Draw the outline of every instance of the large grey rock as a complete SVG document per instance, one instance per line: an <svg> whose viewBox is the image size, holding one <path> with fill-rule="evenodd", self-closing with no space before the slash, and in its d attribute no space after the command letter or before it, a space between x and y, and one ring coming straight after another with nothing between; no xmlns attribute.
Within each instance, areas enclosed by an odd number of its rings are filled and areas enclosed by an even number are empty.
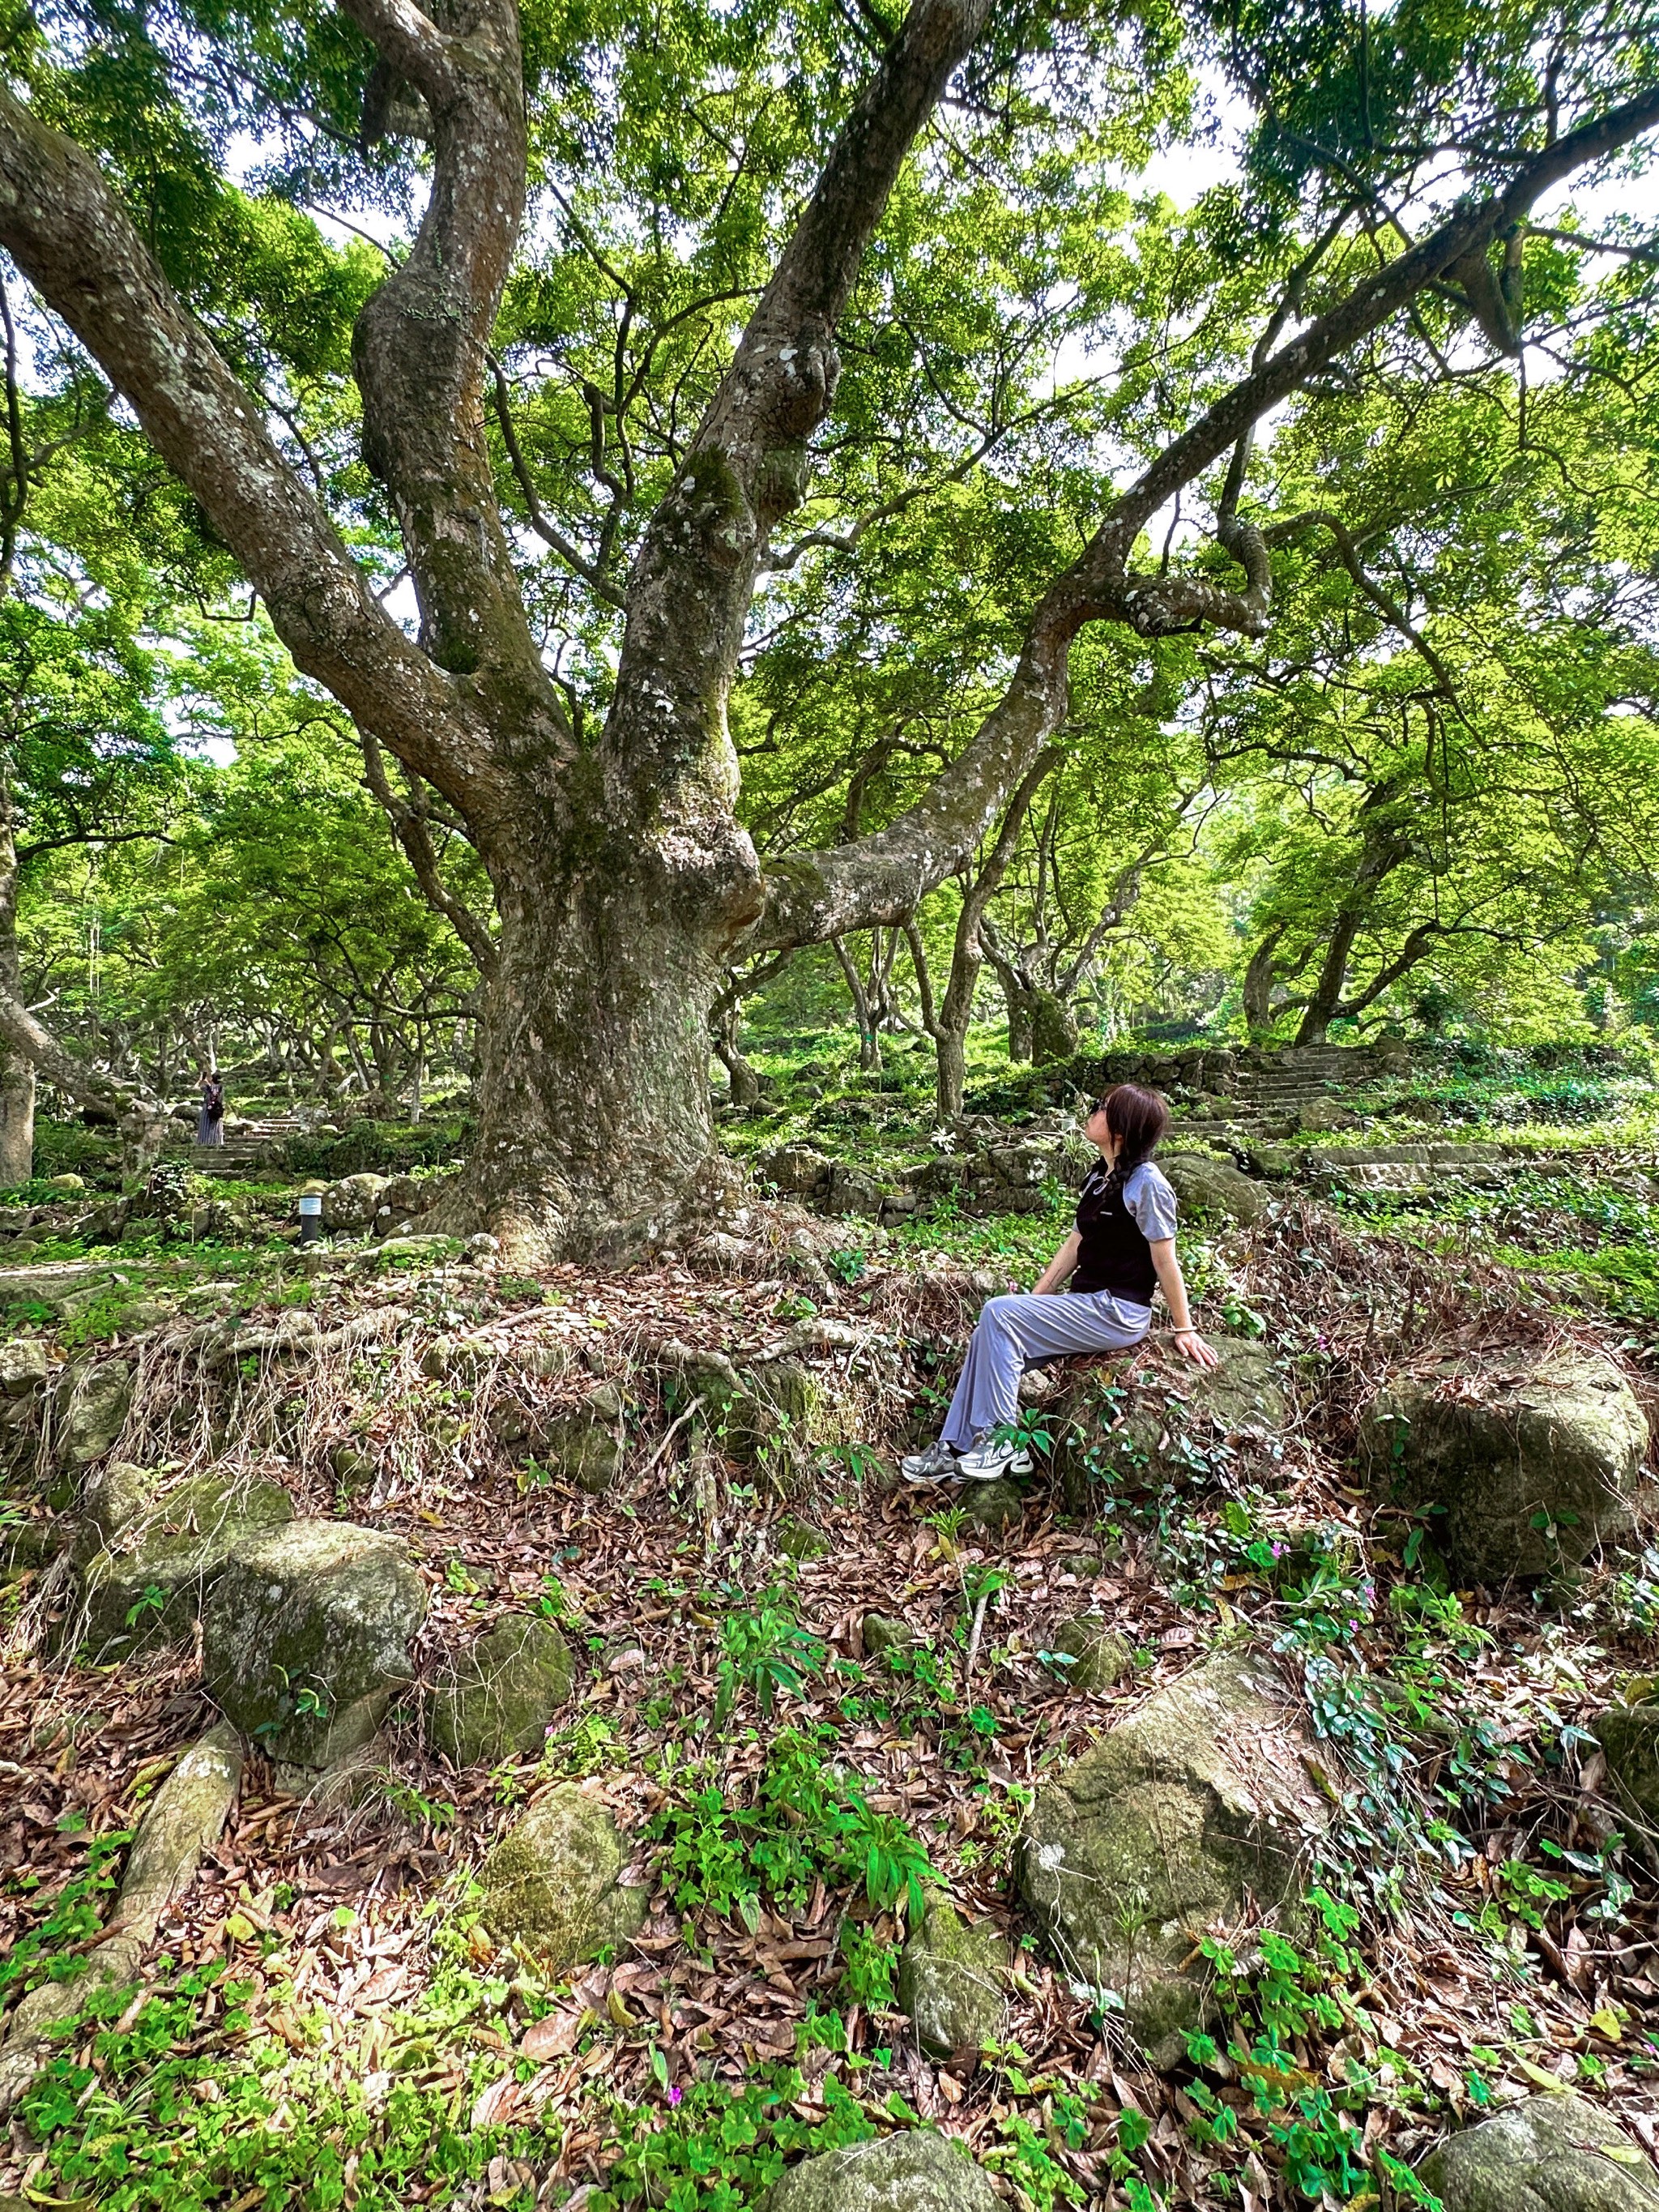
<svg viewBox="0 0 1659 2212"><path fill-rule="evenodd" d="M1234 1165L1196 1155L1161 1155L1158 1163L1184 1208L1199 1210L1246 1226L1264 1218L1272 1202L1269 1193Z"/></svg>
<svg viewBox="0 0 1659 2212"><path fill-rule="evenodd" d="M88 1527L104 1540L82 1565L82 1591L86 1641L106 1656L189 1638L208 1595L236 1545L293 1519L292 1500L282 1485L265 1479L230 1480L210 1471L161 1495L155 1473L120 1462L109 1463L88 1486Z"/></svg>
<svg viewBox="0 0 1659 2212"><path fill-rule="evenodd" d="M1569 1344L1540 1358L1477 1361L1452 1354L1428 1372L1398 1375L1379 1392L1360 1425L1360 1446L1374 1480L1404 1504L1444 1507L1435 1536L1458 1573L1480 1582L1540 1576L1582 1561L1602 1545L1630 1535L1635 1525L1634 1493L1649 1436L1640 1404L1618 1367L1606 1357Z"/></svg>
<svg viewBox="0 0 1659 2212"><path fill-rule="evenodd" d="M1327 1166L1322 1158L1310 1164L1310 1175L1318 1188L1335 1195L1362 1196L1379 1194L1400 1198L1424 1197L1433 1190L1435 1172L1426 1162L1382 1160Z"/></svg>
<svg viewBox="0 0 1659 2212"><path fill-rule="evenodd" d="M374 1733L394 1690L413 1679L408 1646L428 1612L427 1587L396 1538L347 1522L317 1518L300 1520L234 1547L202 1609L204 1679L228 1717L280 1761L321 1768L356 1749Z"/></svg>
<svg viewBox="0 0 1659 2212"><path fill-rule="evenodd" d="M881 1213L885 1186L868 1172L854 1165L838 1162L832 1165L822 1197L823 1210L833 1218L867 1218L875 1220Z"/></svg>
<svg viewBox="0 0 1659 2212"><path fill-rule="evenodd" d="M606 1808L573 1783L561 1785L542 1799L494 1847L480 1869L481 1918L501 1942L520 1946L555 1974L596 1957L602 1949L626 1942L640 1927L647 1909L648 1892L622 1881L627 1856L615 1820Z"/></svg>
<svg viewBox="0 0 1659 2212"><path fill-rule="evenodd" d="M918 2128L842 2147L805 2160L784 2174L761 2201L763 2212L1002 2212L1002 2204L986 2173L959 2145Z"/></svg>
<svg viewBox="0 0 1659 2212"><path fill-rule="evenodd" d="M506 1620L478 1641L453 1670L435 1685L428 1700L427 1722L430 1740L459 1765L494 1765L516 1754L540 1752L550 1722L572 1694L575 1667L568 1643L556 1622L528 1614Z"/></svg>
<svg viewBox="0 0 1659 2212"><path fill-rule="evenodd" d="M902 1954L898 1984L899 2002L910 2017L921 2050L934 2057L948 2057L960 2049L977 2052L987 2043L1001 2040L1009 1962L1008 1947L992 1926L966 1923L948 1899L934 1893L920 1926L911 1934Z"/></svg>
<svg viewBox="0 0 1659 2212"><path fill-rule="evenodd" d="M349 1174L330 1185L323 1194L322 1217L325 1229L331 1233L360 1231L371 1226L376 1221L391 1179L371 1173Z"/></svg>
<svg viewBox="0 0 1659 2212"><path fill-rule="evenodd" d="M1128 2026L1159 2066L1176 2064L1184 2054L1184 2034L1206 2016L1205 1968L1188 1963L1212 1923L1238 1918L1249 1899L1272 1908L1297 1894L1306 1845L1326 1826L1329 1809L1306 1772L1300 1724L1272 1667L1258 1658L1218 1656L1159 1692L1038 1792L1020 1847L1018 1876L1022 1893L1046 1928L1065 1967L1079 1984L1118 1993Z"/></svg>
<svg viewBox="0 0 1659 2212"><path fill-rule="evenodd" d="M1255 1339L1212 1335L1209 1340L1219 1358L1214 1368L1200 1369L1165 1344L1141 1347L1112 1367L1123 1397L1110 1401L1111 1426L1103 1425L1098 1393L1085 1386L1070 1422L1062 1422L1054 1463L1068 1510L1086 1511L1092 1481L1192 1482L1206 1476L1214 1449L1242 1437L1273 1437L1283 1429L1290 1413L1281 1369L1270 1346Z"/></svg>
<svg viewBox="0 0 1659 2212"><path fill-rule="evenodd" d="M51 1368L45 1341L38 1337L17 1337L0 1346L0 1392L11 1398L27 1396L46 1381Z"/></svg>
<svg viewBox="0 0 1659 2212"><path fill-rule="evenodd" d="M1419 2169L1420 2180L1441 2199L1445 2212L1659 2212L1659 2177L1647 2155L1606 2112L1574 2094L1539 2094L1454 2136L1431 2153Z"/></svg>
<svg viewBox="0 0 1659 2212"><path fill-rule="evenodd" d="M756 1164L761 1175L774 1183L781 1194L806 1200L819 1195L827 1188L833 1163L830 1158L806 1144L794 1143L761 1154Z"/></svg>
<svg viewBox="0 0 1659 2212"><path fill-rule="evenodd" d="M61 1456L64 1466L72 1472L84 1469L108 1451L124 1426L131 1400L133 1370L129 1362L117 1359L79 1363L67 1374Z"/></svg>

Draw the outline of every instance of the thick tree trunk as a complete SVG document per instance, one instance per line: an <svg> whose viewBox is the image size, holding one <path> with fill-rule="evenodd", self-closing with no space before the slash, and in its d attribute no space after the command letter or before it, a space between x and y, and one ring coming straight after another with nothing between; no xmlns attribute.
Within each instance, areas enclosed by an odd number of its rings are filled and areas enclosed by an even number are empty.
<svg viewBox="0 0 1659 2212"><path fill-rule="evenodd" d="M1039 1067L1071 1059L1079 1049L1079 1029L1071 1008L1058 993L1040 988L1030 994L1031 1040L1029 1057Z"/></svg>
<svg viewBox="0 0 1659 2212"><path fill-rule="evenodd" d="M1030 1063L1033 1058L1033 1022L1030 993L1016 981L1011 982L1004 978L1004 988L1007 1024L1007 1050L1010 1062Z"/></svg>
<svg viewBox="0 0 1659 2212"><path fill-rule="evenodd" d="M988 913L981 924L981 937L984 952L994 969L1004 994L1007 1024L1007 1054L1011 1063L1030 1062L1032 1056L1032 997L1030 983L1021 962L1003 945Z"/></svg>
<svg viewBox="0 0 1659 2212"><path fill-rule="evenodd" d="M940 1122L948 1122L959 1118L964 1110L966 1024L961 1027L940 1028L935 1037L936 1065L936 1110Z"/></svg>
<svg viewBox="0 0 1659 2212"><path fill-rule="evenodd" d="M1362 917L1356 910L1339 914L1320 971L1294 1041L1299 1048L1325 1044L1329 1025L1340 1009L1349 958Z"/></svg>
<svg viewBox="0 0 1659 2212"><path fill-rule="evenodd" d="M714 1152L708 1066L710 1013L727 976L716 952L692 929L658 876L605 865L581 868L562 900L548 896L551 868L511 879L495 871L501 921L497 970L487 989L477 1091L477 1133L465 1191L444 1206L446 1221L459 1231L486 1227L501 1240L504 1256L530 1261L555 1249L590 1258L619 1258L661 1241L684 1217Z"/></svg>

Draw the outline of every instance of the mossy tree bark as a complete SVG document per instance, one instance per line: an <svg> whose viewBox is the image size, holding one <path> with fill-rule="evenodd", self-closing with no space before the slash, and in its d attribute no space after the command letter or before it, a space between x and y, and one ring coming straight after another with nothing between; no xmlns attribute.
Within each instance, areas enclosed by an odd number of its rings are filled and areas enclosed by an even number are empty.
<svg viewBox="0 0 1659 2212"><path fill-rule="evenodd" d="M1448 272L1485 252L1547 188L1659 123L1659 90L1517 155L1501 189L1470 198L1283 343L1263 342L1255 363L1113 501L1092 540L1037 604L1008 689L966 748L908 812L878 833L763 870L737 816L738 766L726 727L726 695L769 538L806 491L809 443L834 404L837 328L873 230L910 147L990 16L989 0L916 0L849 113L641 547L629 581L612 708L596 737L574 729L527 617L495 496L483 419L489 341L522 222L527 159L520 27L515 0L478 0L464 28L447 29L404 0L343 0L344 11L425 109L432 189L416 243L361 313L353 346L367 462L391 497L421 614L418 639L389 616L307 477L289 464L267 432L265 402L240 382L172 288L95 160L0 87L0 243L106 373L245 570L297 665L463 819L492 881L500 922L481 1030L477 1142L459 1209L525 1255L638 1242L681 1205L712 1150L707 1072L708 1018L734 957L908 922L923 895L968 864L1066 717L1068 647L1082 624L1109 620L1146 639L1203 625L1260 635L1271 617L1269 538L1232 512L1252 426ZM1217 536L1245 578L1242 589L1197 571L1139 573L1130 565L1138 537L1161 507L1232 452L1236 459Z"/></svg>
<svg viewBox="0 0 1659 2212"><path fill-rule="evenodd" d="M36 1080L34 1063L26 1050L0 1027L0 1187L27 1182L33 1172ZM3 781L0 781L0 994L15 1004L21 998L21 985L16 934L18 867L9 800Z"/></svg>

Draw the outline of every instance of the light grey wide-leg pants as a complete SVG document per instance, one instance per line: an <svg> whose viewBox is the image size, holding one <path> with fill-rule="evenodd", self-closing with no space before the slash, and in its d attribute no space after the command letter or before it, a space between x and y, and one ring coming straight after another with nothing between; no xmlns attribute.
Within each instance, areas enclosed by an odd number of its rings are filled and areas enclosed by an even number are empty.
<svg viewBox="0 0 1659 2212"><path fill-rule="evenodd" d="M1020 1376L1030 1364L1061 1355L1125 1349L1140 1341L1151 1328L1151 1309L1103 1291L1085 1294L1016 1294L990 1297L981 1311L943 1432L945 1443L964 1452L988 1431L1015 1422Z"/></svg>

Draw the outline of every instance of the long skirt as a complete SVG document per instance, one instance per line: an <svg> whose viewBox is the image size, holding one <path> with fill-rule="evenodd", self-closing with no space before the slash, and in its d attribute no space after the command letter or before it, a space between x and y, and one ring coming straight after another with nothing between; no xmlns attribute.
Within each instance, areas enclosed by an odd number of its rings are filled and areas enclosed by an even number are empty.
<svg viewBox="0 0 1659 2212"><path fill-rule="evenodd" d="M197 1146L220 1146L224 1143L224 1123L222 1116L210 1117L205 1109L199 1113L196 1135Z"/></svg>
<svg viewBox="0 0 1659 2212"><path fill-rule="evenodd" d="M986 1302L974 1330L964 1365L943 1431L944 1442L963 1452L990 1431L1016 1421L1019 1379L1025 1367L1064 1354L1127 1349L1143 1340L1151 1327L1151 1309L1102 1292L1054 1295L1021 1294L995 1297Z"/></svg>

